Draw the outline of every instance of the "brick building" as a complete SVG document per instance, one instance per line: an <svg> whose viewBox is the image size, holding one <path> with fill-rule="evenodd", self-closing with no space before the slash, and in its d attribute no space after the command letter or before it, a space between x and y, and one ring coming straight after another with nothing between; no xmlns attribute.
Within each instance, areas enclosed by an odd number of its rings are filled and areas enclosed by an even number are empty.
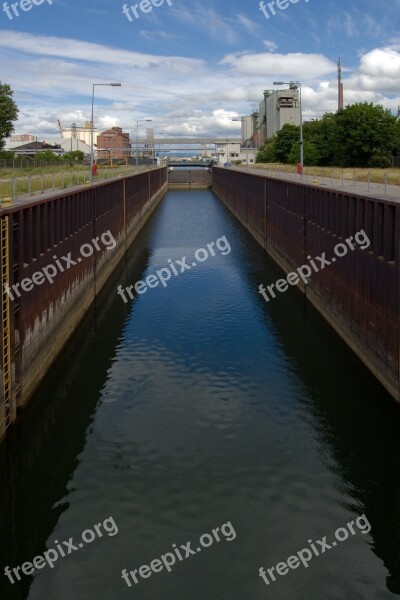
<svg viewBox="0 0 400 600"><path fill-rule="evenodd" d="M120 127L115 127L102 132L97 138L97 158L125 158L130 156L130 150L131 146L129 137L129 133L124 133Z"/></svg>
<svg viewBox="0 0 400 600"><path fill-rule="evenodd" d="M12 142L32 142L36 140L37 139L34 135L30 134L14 134L9 137L9 141Z"/></svg>

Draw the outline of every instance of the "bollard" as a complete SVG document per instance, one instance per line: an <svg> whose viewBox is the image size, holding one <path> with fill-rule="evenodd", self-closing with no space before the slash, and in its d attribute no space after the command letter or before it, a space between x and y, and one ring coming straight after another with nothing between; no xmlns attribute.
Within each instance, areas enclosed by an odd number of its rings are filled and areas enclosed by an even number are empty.
<svg viewBox="0 0 400 600"><path fill-rule="evenodd" d="M28 179L28 192L29 196L32 196L31 187L31 177L29 174Z"/></svg>
<svg viewBox="0 0 400 600"><path fill-rule="evenodd" d="M370 192L370 172L368 172L368 192Z"/></svg>
<svg viewBox="0 0 400 600"><path fill-rule="evenodd" d="M385 191L384 194L386 198L387 192L387 174L385 171L384 183L385 187Z"/></svg>
<svg viewBox="0 0 400 600"><path fill-rule="evenodd" d="M17 178L13 177L12 184L12 199L15 200L16 198L16 179Z"/></svg>

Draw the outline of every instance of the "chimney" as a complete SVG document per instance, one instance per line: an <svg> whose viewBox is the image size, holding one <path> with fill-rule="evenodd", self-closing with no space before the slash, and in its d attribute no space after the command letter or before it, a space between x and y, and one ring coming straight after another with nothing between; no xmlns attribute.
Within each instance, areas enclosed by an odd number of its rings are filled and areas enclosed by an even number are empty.
<svg viewBox="0 0 400 600"><path fill-rule="evenodd" d="M340 57L337 64L338 68L338 110L342 110L344 108L343 95L343 94L342 71Z"/></svg>

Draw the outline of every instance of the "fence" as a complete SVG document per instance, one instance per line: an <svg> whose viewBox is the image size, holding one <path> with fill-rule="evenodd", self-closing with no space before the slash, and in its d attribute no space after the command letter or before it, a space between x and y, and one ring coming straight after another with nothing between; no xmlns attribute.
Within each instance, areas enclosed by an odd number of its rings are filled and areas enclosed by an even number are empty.
<svg viewBox="0 0 400 600"><path fill-rule="evenodd" d="M13 177L6 179L0 179L0 203L5 198L11 198L14 200L26 196L30 197L38 194L42 194L46 191L53 191L81 185L84 185L89 182L90 177L89 166L85 169L81 170L61 171L36 175L29 175L18 177ZM113 177L131 174L141 171L147 171L158 166L139 165L138 169L121 165L117 165L113 168L99 168L94 179L96 181L109 179Z"/></svg>
<svg viewBox="0 0 400 600"><path fill-rule="evenodd" d="M296 173L296 166L290 165L271 165L265 166L247 166L235 167L235 169L244 170L270 177L275 177L292 181L312 184L317 186L362 194L370 194L387 197L400 197L400 174L397 172L383 172L379 169L366 171L366 169L359 170L322 167L304 167L303 175Z"/></svg>
<svg viewBox="0 0 400 600"><path fill-rule="evenodd" d="M65 160L41 160L32 158L30 159L0 159L0 168L15 169L31 168L61 166L69 166L71 163L71 161ZM84 161L79 161L78 165L79 164L84 164Z"/></svg>

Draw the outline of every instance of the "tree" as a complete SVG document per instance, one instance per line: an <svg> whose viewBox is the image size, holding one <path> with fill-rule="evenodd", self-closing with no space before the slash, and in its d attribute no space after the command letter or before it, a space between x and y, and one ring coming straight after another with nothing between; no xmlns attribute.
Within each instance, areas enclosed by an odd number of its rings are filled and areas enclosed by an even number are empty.
<svg viewBox="0 0 400 600"><path fill-rule="evenodd" d="M397 118L388 110L379 105L375 106L371 103L364 102L348 106L337 113L335 119L335 133L333 142L335 163L339 165L351 167L368 167L380 161L384 163L390 157L396 146L397 138L396 134L397 128Z"/></svg>
<svg viewBox="0 0 400 600"><path fill-rule="evenodd" d="M396 116L396 122L394 128L394 138L393 155L396 156L400 156L400 108Z"/></svg>
<svg viewBox="0 0 400 600"><path fill-rule="evenodd" d="M50 160L55 161L60 159L61 158L52 151L51 149L36 153L35 158L38 160Z"/></svg>
<svg viewBox="0 0 400 600"><path fill-rule="evenodd" d="M277 162L286 163L288 162L288 157L294 143L299 141L300 134L300 130L299 126L294 125L290 124L285 124L280 131L276 134L275 145L275 156Z"/></svg>
<svg viewBox="0 0 400 600"><path fill-rule="evenodd" d="M325 166L334 164L334 146L335 130L336 124L335 119L336 115L332 113L326 113L322 119L309 122L304 124L304 142L308 141L312 143L319 153L318 165Z"/></svg>
<svg viewBox="0 0 400 600"><path fill-rule="evenodd" d="M314 143L310 141L304 140L303 144L304 150L304 165L309 166L315 166L319 165L320 160L321 156L317 147ZM296 164L300 162L300 142L298 141L293 143L291 150L288 156L288 162L291 164Z"/></svg>
<svg viewBox="0 0 400 600"><path fill-rule="evenodd" d="M18 115L18 108L13 99L13 92L8 84L2 84L0 81L0 151L4 148L6 138L10 136L14 128L13 124L16 120Z"/></svg>
<svg viewBox="0 0 400 600"><path fill-rule="evenodd" d="M72 161L83 160L85 156L83 151L77 150L76 151L68 152L62 155L63 160L68 160Z"/></svg>
<svg viewBox="0 0 400 600"><path fill-rule="evenodd" d="M15 153L11 151L0 151L0 159L9 159L7 160L14 159L15 157Z"/></svg>
<svg viewBox="0 0 400 600"><path fill-rule="evenodd" d="M276 162L275 149L275 138L271 138L271 139L267 141L264 145L258 152L256 158L256 163L271 163Z"/></svg>

